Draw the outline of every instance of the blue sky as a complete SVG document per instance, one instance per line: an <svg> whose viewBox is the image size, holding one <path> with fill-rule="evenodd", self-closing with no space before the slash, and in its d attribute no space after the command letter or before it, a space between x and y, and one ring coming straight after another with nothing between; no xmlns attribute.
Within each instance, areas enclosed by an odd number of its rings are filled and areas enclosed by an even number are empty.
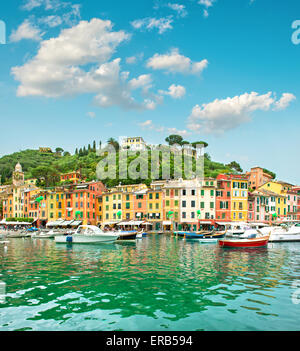
<svg viewBox="0 0 300 351"><path fill-rule="evenodd" d="M143 136L148 143L162 143L169 134L180 133L188 141L204 140L209 143L208 152L214 160L226 163L235 160L246 170L254 166L262 166L275 172L279 179L300 184L300 166L297 155L300 145L299 137L300 59L300 45L295 45L291 39L293 34L292 23L300 18L300 3L295 0L280 1L266 0L189 0L99 1L14 0L0 4L0 19L6 23L7 43L0 46L0 90L1 124L0 155L41 146L60 147L71 152L95 140L105 142L109 137L130 136Z"/></svg>

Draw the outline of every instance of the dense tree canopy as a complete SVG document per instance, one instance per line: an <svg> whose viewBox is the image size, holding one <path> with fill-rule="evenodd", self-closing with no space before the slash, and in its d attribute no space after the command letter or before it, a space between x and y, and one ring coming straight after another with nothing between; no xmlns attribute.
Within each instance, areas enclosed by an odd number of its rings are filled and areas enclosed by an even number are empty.
<svg viewBox="0 0 300 351"><path fill-rule="evenodd" d="M61 157L56 153L42 153L37 150L25 150L0 158L0 172L2 183L10 183L13 171L17 162L20 162L25 173L25 178L38 178L38 185L47 187L60 184L59 174L74 171L80 171L83 177L88 181L97 179L96 171L98 163L105 158L105 153L98 155L94 148L96 143L93 141L92 146L88 147L84 146L77 148L75 154L73 155L65 151ZM146 180L140 178L136 179L128 178L104 179L103 181L107 187L118 185L120 182L124 184L131 184L143 182L149 185L151 183L150 172L151 164L150 159L153 151L148 150L142 155L139 153L129 153L128 163L126 167L130 164L131 170L137 163L137 171L144 172L148 171ZM215 177L221 173L233 173L242 171L240 165L235 162L225 165L221 163L213 162L209 154L205 152L204 159L204 175L207 177ZM159 172L159 178L162 174L162 167L170 167L170 179L177 171L173 155L170 160L164 160L160 157L158 160ZM118 150L116 154L117 163L116 174L119 175L119 168L120 170L119 160L121 153L118 142L113 138L109 138L107 143L114 146ZM176 143L185 141L180 136L172 135L167 138L170 143ZM148 165L148 169L138 164L141 161ZM191 161L195 167L195 159L191 157ZM200 143L206 145L206 142L196 142L191 145Z"/></svg>

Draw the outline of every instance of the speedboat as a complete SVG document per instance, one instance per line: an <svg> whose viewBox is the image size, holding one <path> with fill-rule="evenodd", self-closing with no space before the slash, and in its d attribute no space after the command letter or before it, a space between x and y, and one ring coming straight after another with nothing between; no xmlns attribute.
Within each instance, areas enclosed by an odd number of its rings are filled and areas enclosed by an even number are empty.
<svg viewBox="0 0 300 351"><path fill-rule="evenodd" d="M270 238L270 242L291 242L300 241L300 223L298 222L287 222L277 226L273 226L268 228L264 228L260 230L263 233L271 232Z"/></svg>
<svg viewBox="0 0 300 351"><path fill-rule="evenodd" d="M119 238L120 234L119 232L115 232L111 231L109 232L105 232L96 226L90 225L80 225L74 234L70 234L62 235L55 236L55 243L86 243L90 244L105 243L110 243L114 242Z"/></svg>

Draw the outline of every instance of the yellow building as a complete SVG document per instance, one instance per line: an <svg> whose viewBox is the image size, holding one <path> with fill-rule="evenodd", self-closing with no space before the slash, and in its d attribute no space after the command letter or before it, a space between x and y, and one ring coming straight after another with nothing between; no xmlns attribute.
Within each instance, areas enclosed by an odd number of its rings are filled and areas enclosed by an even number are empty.
<svg viewBox="0 0 300 351"><path fill-rule="evenodd" d="M66 205L65 196L65 192L62 190L57 190L54 195L54 199L56 203L55 210L55 220L60 219L64 219L65 217ZM83 200L82 201L83 203Z"/></svg>
<svg viewBox="0 0 300 351"><path fill-rule="evenodd" d="M33 178L29 179L28 179L24 181L25 185L36 185L37 181L37 179Z"/></svg>
<svg viewBox="0 0 300 351"><path fill-rule="evenodd" d="M161 230L162 228L163 216L163 191L158 189L149 189L147 193L147 206L148 218L148 222L152 224L152 229L157 230Z"/></svg>
<svg viewBox="0 0 300 351"><path fill-rule="evenodd" d="M234 175L230 177L231 179L231 221L241 221L246 222L248 218L248 181L246 177Z"/></svg>
<svg viewBox="0 0 300 351"><path fill-rule="evenodd" d="M105 225L110 225L116 223L117 223L123 219L122 206L122 195L123 195L121 191L114 191L110 192L106 192L101 195L102 197L102 223Z"/></svg>
<svg viewBox="0 0 300 351"><path fill-rule="evenodd" d="M56 213L57 215L56 202L56 195L54 191L49 193L47 197L47 201L48 217L49 222L50 222L54 221L58 219Z"/></svg>
<svg viewBox="0 0 300 351"><path fill-rule="evenodd" d="M166 184L163 190L164 195L163 218L163 223L164 229L169 230L174 230L178 228L180 217L180 198L181 186L175 181L171 181ZM172 213L169 215L170 212L174 212Z"/></svg>
<svg viewBox="0 0 300 351"><path fill-rule="evenodd" d="M277 212L276 213L278 217L283 217L287 216L287 193L291 191L293 187L294 186L290 184L285 182L277 181L269 181L261 186L259 189L263 189L271 192L278 195L278 196L273 195L272 200L272 206L271 213Z"/></svg>

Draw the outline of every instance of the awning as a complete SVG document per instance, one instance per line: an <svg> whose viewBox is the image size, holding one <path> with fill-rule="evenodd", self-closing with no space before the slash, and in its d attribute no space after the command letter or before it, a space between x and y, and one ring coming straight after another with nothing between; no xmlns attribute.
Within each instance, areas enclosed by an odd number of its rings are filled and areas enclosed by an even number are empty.
<svg viewBox="0 0 300 351"><path fill-rule="evenodd" d="M107 225L116 224L120 223L117 221L107 221L109 222L104 222L103 225Z"/></svg>
<svg viewBox="0 0 300 351"><path fill-rule="evenodd" d="M18 221L7 222L4 220L3 219L0 223L0 225L32 225L32 223L28 222L16 222Z"/></svg>
<svg viewBox="0 0 300 351"><path fill-rule="evenodd" d="M125 222L127 221L123 222L121 222L117 224L118 226L121 225L119 226L124 225L131 225L129 226L135 225L139 226L139 225L143 224L143 221L136 221L133 220L129 221Z"/></svg>
<svg viewBox="0 0 300 351"><path fill-rule="evenodd" d="M71 224L71 226L77 226L81 224L83 222L81 221L73 221Z"/></svg>
<svg viewBox="0 0 300 351"><path fill-rule="evenodd" d="M69 221L65 221L59 225L63 226L66 226L71 225L74 221L75 220L70 220Z"/></svg>
<svg viewBox="0 0 300 351"><path fill-rule="evenodd" d="M123 222L121 222L117 224L118 226L125 225L129 224L131 222L129 221L125 222L127 221Z"/></svg>
<svg viewBox="0 0 300 351"><path fill-rule="evenodd" d="M144 222L142 221L132 221L131 220L130 225L137 225L138 226L142 224Z"/></svg>
<svg viewBox="0 0 300 351"><path fill-rule="evenodd" d="M58 226L62 224L64 221L65 220L60 219L60 220L49 222L46 224L46 227L54 226Z"/></svg>

